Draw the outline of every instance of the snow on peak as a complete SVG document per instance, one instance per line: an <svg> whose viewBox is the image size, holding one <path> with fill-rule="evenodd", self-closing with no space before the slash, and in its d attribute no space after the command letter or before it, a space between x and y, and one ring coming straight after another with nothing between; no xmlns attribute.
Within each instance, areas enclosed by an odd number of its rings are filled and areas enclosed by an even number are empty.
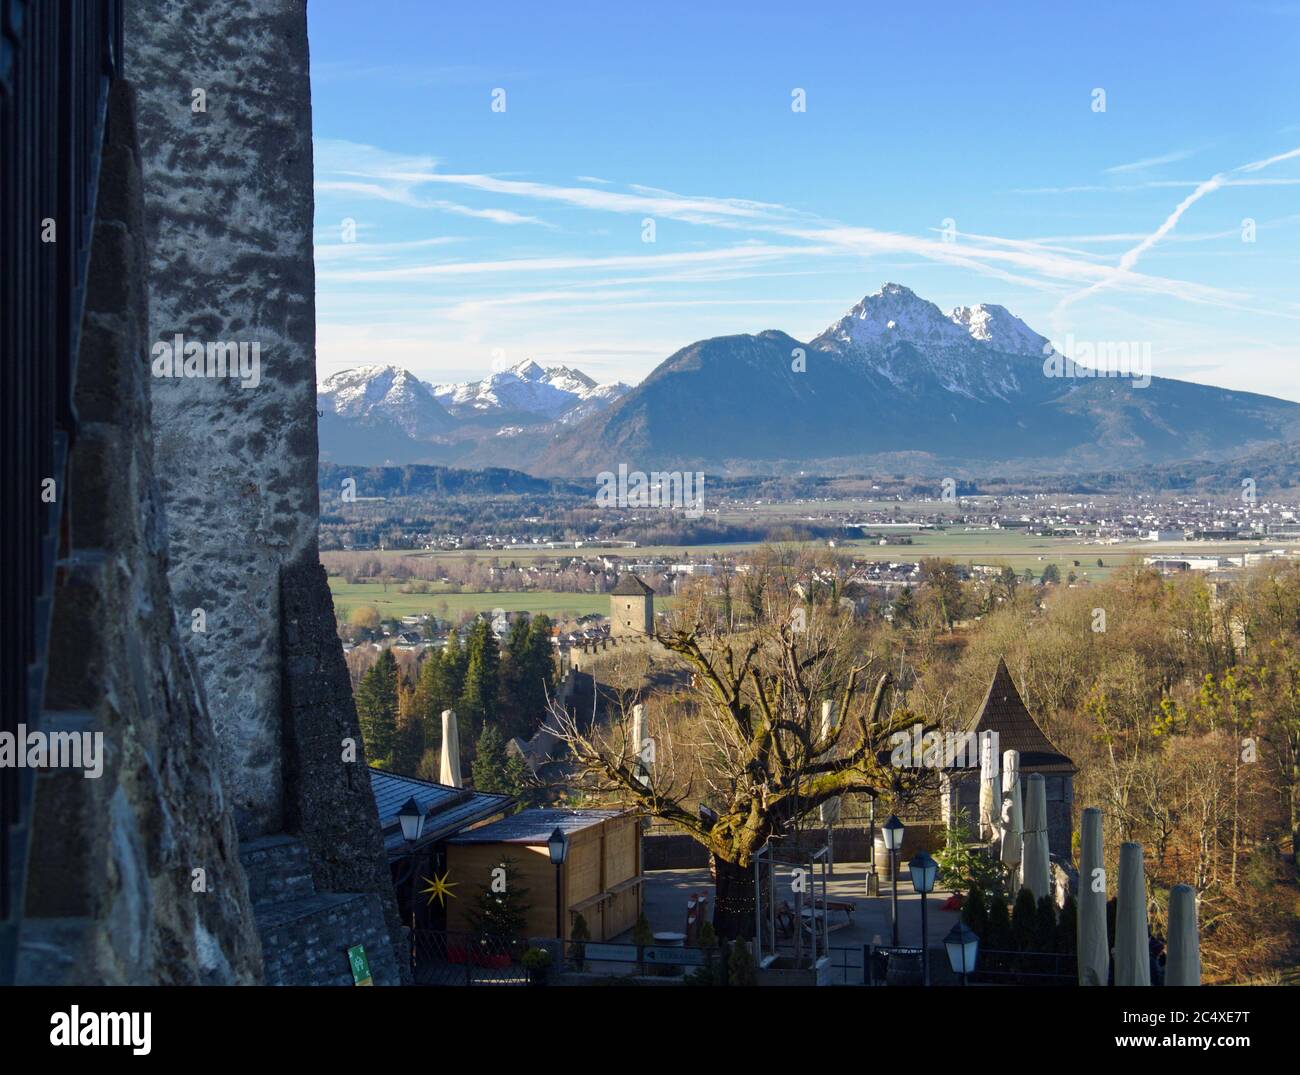
<svg viewBox="0 0 1300 1075"><path fill-rule="evenodd" d="M328 376L317 388L318 406L341 417L356 418L381 416L392 420L412 437L425 438L446 428L452 421L424 383L404 368L388 365L364 365Z"/></svg>
<svg viewBox="0 0 1300 1075"><path fill-rule="evenodd" d="M583 405L587 413L601 408L628 391L628 386L621 384L601 385L581 371L567 367L543 367L532 359L526 359L481 381L430 386L436 398L454 413L486 413L496 411L519 412L553 420Z"/></svg>
<svg viewBox="0 0 1300 1075"><path fill-rule="evenodd" d="M1000 351L1008 353L1041 355L1045 339L1012 314L1004 306L993 304L979 304L973 307L956 307L950 316L954 322L964 327L971 338L986 343Z"/></svg>

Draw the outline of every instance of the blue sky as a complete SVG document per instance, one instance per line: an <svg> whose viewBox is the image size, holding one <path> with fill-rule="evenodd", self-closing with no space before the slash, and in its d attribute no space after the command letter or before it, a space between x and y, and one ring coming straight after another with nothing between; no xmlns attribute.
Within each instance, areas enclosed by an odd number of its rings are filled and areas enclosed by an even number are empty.
<svg viewBox="0 0 1300 1075"><path fill-rule="evenodd" d="M581 367L599 380L637 381L676 349L702 337L777 328L808 340L887 280L903 283L941 307L998 302L1052 340L1149 342L1153 374L1300 398L1300 3L740 4L658 3L623 12L610 3L456 5L402 0L311 0L319 376L366 363L400 364L431 380L471 380L523 359ZM804 91L806 111L792 109L794 90Z"/></svg>

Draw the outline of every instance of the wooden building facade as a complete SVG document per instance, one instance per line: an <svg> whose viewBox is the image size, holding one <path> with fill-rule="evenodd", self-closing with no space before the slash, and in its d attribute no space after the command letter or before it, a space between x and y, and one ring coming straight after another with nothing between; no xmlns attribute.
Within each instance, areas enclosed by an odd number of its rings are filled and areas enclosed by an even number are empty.
<svg viewBox="0 0 1300 1075"><path fill-rule="evenodd" d="M569 836L567 859L560 869L561 899L564 937L568 938L577 915L583 916L593 941L609 940L632 928L642 910L643 885L640 819L632 814L606 810L528 809L452 838L447 842L447 867L450 880L460 885L448 911L448 930L472 930L469 915L475 905L477 892L490 883L493 869L509 858L517 883L527 890L527 935L534 937L554 937L556 928L556 867L551 864L547 841L557 826Z"/></svg>

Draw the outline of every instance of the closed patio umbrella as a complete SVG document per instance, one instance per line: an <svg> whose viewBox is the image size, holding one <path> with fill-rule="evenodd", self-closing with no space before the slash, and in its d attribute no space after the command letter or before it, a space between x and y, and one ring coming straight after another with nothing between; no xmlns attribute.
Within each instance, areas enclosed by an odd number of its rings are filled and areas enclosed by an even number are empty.
<svg viewBox="0 0 1300 1075"><path fill-rule="evenodd" d="M1030 890L1036 901L1050 894L1051 890L1047 827L1045 781L1042 773L1031 773L1026 782L1026 800L1024 822L1022 872L1022 885Z"/></svg>
<svg viewBox="0 0 1300 1075"><path fill-rule="evenodd" d="M1150 956L1146 905L1147 895L1145 883L1142 846L1134 842L1127 842L1121 845L1119 864L1115 954L1115 985L1120 986L1150 986Z"/></svg>
<svg viewBox="0 0 1300 1075"><path fill-rule="evenodd" d="M641 703L633 706L632 717L632 746L636 759L634 764L639 782L647 787L651 781L644 753L645 736L644 707Z"/></svg>
<svg viewBox="0 0 1300 1075"><path fill-rule="evenodd" d="M1003 790L1002 805L1002 825L1001 860L1007 866L1013 868L1020 866L1023 853L1023 821L1019 785L1019 751L1007 750L1003 756L1002 779Z"/></svg>
<svg viewBox="0 0 1300 1075"><path fill-rule="evenodd" d="M1178 884L1171 889L1169 903L1169 926L1165 975L1165 986L1200 986L1201 977L1196 899L1194 888L1185 884Z"/></svg>
<svg viewBox="0 0 1300 1075"><path fill-rule="evenodd" d="M1081 847L1077 925L1078 978L1080 986L1104 986L1108 984L1109 962L1106 916L1107 889L1104 871L1102 832L1102 811L1091 806L1083 811L1081 821Z"/></svg>
<svg viewBox="0 0 1300 1075"><path fill-rule="evenodd" d="M826 699L822 704L820 733L823 740L827 740L835 729L837 724L835 702ZM839 819L841 812L841 797L835 797L820 804L819 814L821 822L828 825Z"/></svg>
<svg viewBox="0 0 1300 1075"><path fill-rule="evenodd" d="M442 710L442 742L440 776L440 783L458 788L463 786L460 767L458 721L453 710Z"/></svg>
<svg viewBox="0 0 1300 1075"><path fill-rule="evenodd" d="M997 732L984 732L980 738L980 760L979 839L999 840L1001 833L1001 792Z"/></svg>

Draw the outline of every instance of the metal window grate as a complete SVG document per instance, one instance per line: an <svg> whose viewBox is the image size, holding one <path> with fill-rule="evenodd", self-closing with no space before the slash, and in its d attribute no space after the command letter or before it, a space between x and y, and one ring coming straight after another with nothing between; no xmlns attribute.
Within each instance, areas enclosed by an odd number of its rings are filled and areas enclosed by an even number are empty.
<svg viewBox="0 0 1300 1075"><path fill-rule="evenodd" d="M0 5L0 465L8 491L0 545L0 731L39 724L56 562L67 546L65 481L67 454L77 431L72 396L109 83L122 72L122 0L1 0ZM0 983L13 980L33 788L32 770L0 768ZM41 499L45 480L56 482L53 503ZM43 240L46 220L54 222L53 242Z"/></svg>

